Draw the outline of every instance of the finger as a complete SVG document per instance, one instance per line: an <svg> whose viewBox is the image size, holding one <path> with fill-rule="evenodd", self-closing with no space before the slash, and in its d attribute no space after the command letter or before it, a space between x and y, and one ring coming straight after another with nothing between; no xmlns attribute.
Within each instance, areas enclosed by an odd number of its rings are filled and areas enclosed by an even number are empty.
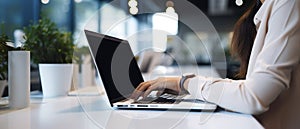
<svg viewBox="0 0 300 129"><path fill-rule="evenodd" d="M153 84L154 80L152 80L150 81L140 83L138 87L135 89L142 91L144 91L140 89L146 86L150 86L149 85Z"/></svg>
<svg viewBox="0 0 300 129"><path fill-rule="evenodd" d="M143 98L147 97L152 91L157 90L157 86L153 85L151 86L146 90L142 96L143 96Z"/></svg>
<svg viewBox="0 0 300 129"><path fill-rule="evenodd" d="M135 91L131 94L130 98L136 100L145 92L139 91Z"/></svg>
<svg viewBox="0 0 300 129"><path fill-rule="evenodd" d="M157 97L163 94L165 92L163 91L158 91L156 94Z"/></svg>
<svg viewBox="0 0 300 129"><path fill-rule="evenodd" d="M149 87L153 84L149 82L148 82L146 83L145 83L142 85L137 89L134 90L139 91L144 91L148 89L148 87Z"/></svg>
<svg viewBox="0 0 300 129"><path fill-rule="evenodd" d="M144 91L148 89L148 87L150 87L152 85L151 82L146 82L142 83L138 86L139 87L135 89L130 98L131 98L135 100L139 98L144 92Z"/></svg>
<svg viewBox="0 0 300 129"><path fill-rule="evenodd" d="M144 92L142 92L148 89L148 87L149 87L158 81L157 80L157 79L153 80L152 80L145 82L140 83L138 87L135 89L130 98L134 99L135 100L139 98Z"/></svg>
<svg viewBox="0 0 300 129"><path fill-rule="evenodd" d="M138 87L134 88L136 89L139 89L141 86L146 84L148 82L143 82L139 84Z"/></svg>

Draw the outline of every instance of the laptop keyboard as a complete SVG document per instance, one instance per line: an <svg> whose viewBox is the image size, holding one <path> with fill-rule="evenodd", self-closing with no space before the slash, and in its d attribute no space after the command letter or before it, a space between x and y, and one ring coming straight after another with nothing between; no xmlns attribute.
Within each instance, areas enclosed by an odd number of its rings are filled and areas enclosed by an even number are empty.
<svg viewBox="0 0 300 129"><path fill-rule="evenodd" d="M135 103L140 104L176 104L182 101L182 97L183 99L184 95L177 96L177 95L168 94L164 94L158 97L148 97L141 100L135 102Z"/></svg>

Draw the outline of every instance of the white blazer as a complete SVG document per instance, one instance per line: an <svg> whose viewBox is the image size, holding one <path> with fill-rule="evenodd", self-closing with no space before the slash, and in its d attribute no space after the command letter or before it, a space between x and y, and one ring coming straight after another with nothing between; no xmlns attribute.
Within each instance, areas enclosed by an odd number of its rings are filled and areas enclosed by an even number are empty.
<svg viewBox="0 0 300 129"><path fill-rule="evenodd" d="M199 77L191 79L188 85L188 91L196 98L214 103L226 109L242 113L253 114L264 127L268 129L293 129L300 128L300 51L300 0L265 0L265 1L260 9L257 13L254 19L257 29L257 35L253 47L249 63L247 75L245 80L239 80L221 79L198 76Z"/></svg>

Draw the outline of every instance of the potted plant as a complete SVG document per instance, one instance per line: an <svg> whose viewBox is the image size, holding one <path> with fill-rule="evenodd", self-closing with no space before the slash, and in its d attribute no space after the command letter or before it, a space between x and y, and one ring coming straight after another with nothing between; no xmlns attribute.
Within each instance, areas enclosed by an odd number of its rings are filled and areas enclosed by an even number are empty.
<svg viewBox="0 0 300 129"><path fill-rule="evenodd" d="M71 37L71 33L65 32L61 32L58 28L55 23L48 18L43 18L39 20L37 24L33 24L29 26L24 28L25 33L27 38L25 43L24 48L30 51L32 56L31 58L34 63L39 64L40 77L43 91L43 97L54 97L67 95L67 93L71 86L72 77L73 73L73 67L72 63L73 53L75 46Z"/></svg>
<svg viewBox="0 0 300 129"><path fill-rule="evenodd" d="M30 52L28 51L24 51L24 49L22 46L23 40L18 41L21 43L20 46L16 47L15 48L16 44L12 43L9 39L7 35L1 33L0 38L0 99L1 97L4 89L7 85L8 84L9 86L9 106L12 108L22 108L27 107L29 103L30 81ZM21 101L15 101L20 99L25 100L20 103L19 102ZM7 82L8 79L8 83Z"/></svg>

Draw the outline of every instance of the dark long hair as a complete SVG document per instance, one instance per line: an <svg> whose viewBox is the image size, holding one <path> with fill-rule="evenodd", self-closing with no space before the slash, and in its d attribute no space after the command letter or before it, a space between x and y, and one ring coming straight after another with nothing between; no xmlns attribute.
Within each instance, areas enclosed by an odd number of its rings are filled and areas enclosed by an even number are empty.
<svg viewBox="0 0 300 129"><path fill-rule="evenodd" d="M235 76L238 78L245 78L247 72L249 60L253 45L257 32L256 27L253 21L255 15L261 6L263 4L258 0L257 1L253 1L253 2L247 11L241 17L237 22L235 25L231 45L231 54L235 57L240 61L240 66L239 73Z"/></svg>

